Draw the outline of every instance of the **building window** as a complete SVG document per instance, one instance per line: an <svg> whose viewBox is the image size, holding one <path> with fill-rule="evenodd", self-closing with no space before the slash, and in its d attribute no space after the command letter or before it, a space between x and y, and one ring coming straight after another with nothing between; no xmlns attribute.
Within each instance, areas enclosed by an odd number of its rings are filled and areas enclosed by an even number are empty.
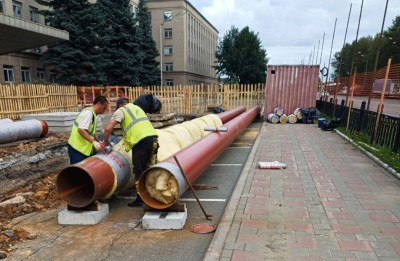
<svg viewBox="0 0 400 261"><path fill-rule="evenodd" d="M173 79L166 79L166 86L173 86Z"/></svg>
<svg viewBox="0 0 400 261"><path fill-rule="evenodd" d="M36 76L37 74L37 79L40 80L44 80L45 79L44 76L44 69L39 69L38 67L37 71Z"/></svg>
<svg viewBox="0 0 400 261"><path fill-rule="evenodd" d="M3 0L0 0L0 13L4 13Z"/></svg>
<svg viewBox="0 0 400 261"><path fill-rule="evenodd" d="M30 71L29 72L29 67L21 67L22 82L31 82Z"/></svg>
<svg viewBox="0 0 400 261"><path fill-rule="evenodd" d="M50 70L50 79L51 83L56 83L57 75L57 71L55 70Z"/></svg>
<svg viewBox="0 0 400 261"><path fill-rule="evenodd" d="M3 66L4 78L6 83L14 82L14 75L13 68L14 67L5 65Z"/></svg>
<svg viewBox="0 0 400 261"><path fill-rule="evenodd" d="M173 63L166 63L165 66L165 71L169 71L169 72L173 71Z"/></svg>
<svg viewBox="0 0 400 261"><path fill-rule="evenodd" d="M163 12L164 22L172 21L172 11L165 11Z"/></svg>
<svg viewBox="0 0 400 261"><path fill-rule="evenodd" d="M172 28L167 28L165 29L164 30L164 38L172 38Z"/></svg>
<svg viewBox="0 0 400 261"><path fill-rule="evenodd" d="M164 54L167 55L172 55L173 53L173 51L172 46L168 45L169 46L165 46L164 49Z"/></svg>
<svg viewBox="0 0 400 261"><path fill-rule="evenodd" d="M20 2L14 1L12 2L13 8L13 13L14 17L22 18L22 4Z"/></svg>
<svg viewBox="0 0 400 261"><path fill-rule="evenodd" d="M39 18L38 9L33 7L30 7L30 20L35 23L38 23L39 22Z"/></svg>

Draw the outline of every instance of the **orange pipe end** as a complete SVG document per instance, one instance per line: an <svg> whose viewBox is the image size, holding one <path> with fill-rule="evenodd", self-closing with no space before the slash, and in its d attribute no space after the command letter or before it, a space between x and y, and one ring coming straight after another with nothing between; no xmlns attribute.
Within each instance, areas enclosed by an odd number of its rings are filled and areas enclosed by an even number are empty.
<svg viewBox="0 0 400 261"><path fill-rule="evenodd" d="M48 132L48 125L46 121L42 120L40 120L42 128L42 132L40 137L44 137L46 133L47 134Z"/></svg>
<svg viewBox="0 0 400 261"><path fill-rule="evenodd" d="M68 205L79 208L85 207L94 201L105 197L113 189L115 181L115 177L111 167L101 160L95 157L90 157L79 163L64 168L57 176L56 185L59 195Z"/></svg>

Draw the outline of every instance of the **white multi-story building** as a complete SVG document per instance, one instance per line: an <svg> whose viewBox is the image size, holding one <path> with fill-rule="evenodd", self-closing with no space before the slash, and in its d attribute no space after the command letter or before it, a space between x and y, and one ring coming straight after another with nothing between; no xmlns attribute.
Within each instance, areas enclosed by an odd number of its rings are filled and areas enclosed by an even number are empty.
<svg viewBox="0 0 400 261"><path fill-rule="evenodd" d="M3 70L3 74L0 74L0 83L14 83L44 81L46 76L49 82L52 76L55 77L52 73L50 68L47 68L39 61L41 54L45 49L45 45L69 39L69 33L65 31L60 30L44 25L44 18L37 14L40 7L34 0L0 0L0 66Z"/></svg>

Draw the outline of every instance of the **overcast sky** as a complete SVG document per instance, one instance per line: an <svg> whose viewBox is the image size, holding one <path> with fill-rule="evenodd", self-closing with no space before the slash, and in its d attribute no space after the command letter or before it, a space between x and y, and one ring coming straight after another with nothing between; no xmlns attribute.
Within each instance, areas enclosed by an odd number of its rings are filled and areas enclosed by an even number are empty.
<svg viewBox="0 0 400 261"><path fill-rule="evenodd" d="M268 56L270 65L293 64L308 63L310 59L310 54L314 53L313 64L319 64L322 50L322 57L321 66L328 65L335 22L337 17L336 31L333 44L332 55L342 49L351 2L352 6L346 42L355 41L362 0L237 0L188 0L211 24L217 28L221 39L232 26L241 29L247 25L253 32L257 33ZM358 38L369 35L373 36L381 31L382 22L385 8L386 0L364 0ZM388 8L385 21L385 29L391 25L394 18L400 15L400 0L389 0ZM323 36L325 32L324 46L322 46Z"/></svg>

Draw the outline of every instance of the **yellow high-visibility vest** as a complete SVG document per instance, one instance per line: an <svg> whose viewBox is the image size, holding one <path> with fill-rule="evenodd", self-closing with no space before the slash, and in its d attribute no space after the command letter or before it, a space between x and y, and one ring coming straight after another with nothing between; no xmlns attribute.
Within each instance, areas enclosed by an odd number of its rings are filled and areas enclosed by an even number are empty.
<svg viewBox="0 0 400 261"><path fill-rule="evenodd" d="M90 110L93 115L93 120L88 130L90 136L94 137L96 132L97 118L97 116L92 107L89 108L85 108L78 116L75 121L73 125L71 134L68 143L76 150L87 156L90 156L93 152L94 149L92 144L80 135L78 131L78 128L81 117L82 112L86 110Z"/></svg>
<svg viewBox="0 0 400 261"><path fill-rule="evenodd" d="M140 107L130 103L121 108L124 114L124 120L120 124L122 129L124 133L124 142L125 150L128 151L132 149L138 142L144 138L151 136L156 136L157 134L154 128L148 118L146 114Z"/></svg>

